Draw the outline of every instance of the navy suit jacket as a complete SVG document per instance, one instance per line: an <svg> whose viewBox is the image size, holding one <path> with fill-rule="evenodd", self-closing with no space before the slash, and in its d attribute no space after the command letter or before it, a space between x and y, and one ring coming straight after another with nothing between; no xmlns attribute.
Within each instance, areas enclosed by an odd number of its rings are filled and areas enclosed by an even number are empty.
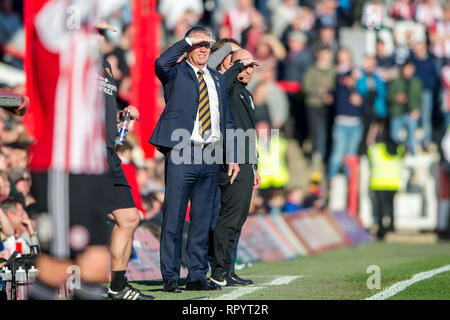
<svg viewBox="0 0 450 320"><path fill-rule="evenodd" d="M199 85L197 76L191 66L184 60L178 64L177 61L191 46L183 39L170 47L156 60L155 65L156 74L163 86L166 106L157 123L151 138L149 142L161 150L167 150L172 148L180 142L178 141L172 141L171 137L174 130L182 128L187 130L191 134L194 127L198 109L199 99ZM236 150L235 141L227 141L226 136L226 130L231 129L235 130L235 125L228 102L228 95L227 80L225 76L215 70L208 68L214 80L218 96L220 117L220 127L223 139L225 150ZM236 152L231 160L228 152L225 163L236 162Z"/></svg>

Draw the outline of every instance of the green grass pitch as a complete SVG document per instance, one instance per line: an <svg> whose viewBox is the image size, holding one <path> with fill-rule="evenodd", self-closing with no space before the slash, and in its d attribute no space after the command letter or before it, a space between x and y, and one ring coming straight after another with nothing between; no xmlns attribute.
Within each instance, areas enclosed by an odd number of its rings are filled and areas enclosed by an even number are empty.
<svg viewBox="0 0 450 320"><path fill-rule="evenodd" d="M415 274L434 269L450 264L450 241L433 244L407 244L375 242L328 252L313 256L303 256L291 261L269 262L257 262L251 267L237 272L240 276L254 280L256 289L249 293L237 296L236 300L330 300L359 300L367 298L398 282L411 279ZM450 300L450 272L444 272L414 284L390 298L406 300L423 299L441 299ZM143 281L131 283L137 288L146 293L153 295L159 300L178 300L193 299L207 296L211 299L218 298L226 294L235 294L239 287L226 287L219 291L198 292L166 293L162 292L162 281ZM372 275L367 272L367 268L372 265L380 267L380 275L381 289L368 289L366 281ZM284 276L300 276L287 284L275 285L268 285L271 281ZM180 280L181 285L185 284Z"/></svg>

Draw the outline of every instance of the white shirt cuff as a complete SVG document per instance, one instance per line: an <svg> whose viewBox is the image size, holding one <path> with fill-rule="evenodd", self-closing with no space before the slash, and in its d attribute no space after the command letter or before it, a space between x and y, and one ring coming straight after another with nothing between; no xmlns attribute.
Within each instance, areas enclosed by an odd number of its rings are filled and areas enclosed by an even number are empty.
<svg viewBox="0 0 450 320"><path fill-rule="evenodd" d="M185 40L190 46L192 46L192 42L189 37L186 37Z"/></svg>

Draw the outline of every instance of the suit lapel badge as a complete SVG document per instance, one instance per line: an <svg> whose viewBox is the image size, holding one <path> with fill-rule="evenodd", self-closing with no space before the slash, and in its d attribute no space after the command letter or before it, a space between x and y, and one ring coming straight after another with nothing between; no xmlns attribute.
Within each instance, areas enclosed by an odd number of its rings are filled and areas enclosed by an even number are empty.
<svg viewBox="0 0 450 320"><path fill-rule="evenodd" d="M214 77L216 81L215 81L218 88L220 88L220 84L219 79L215 74Z"/></svg>

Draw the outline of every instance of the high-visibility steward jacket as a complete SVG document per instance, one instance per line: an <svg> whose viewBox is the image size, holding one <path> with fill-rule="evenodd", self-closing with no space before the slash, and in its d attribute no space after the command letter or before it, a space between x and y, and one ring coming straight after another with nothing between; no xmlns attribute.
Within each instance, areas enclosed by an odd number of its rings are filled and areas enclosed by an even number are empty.
<svg viewBox="0 0 450 320"><path fill-rule="evenodd" d="M369 146L368 151L371 172L370 179L370 189L373 190L397 191L399 188L401 183L402 163L402 157L404 153L404 147L400 146L397 149L397 155L388 154L386 143L376 143Z"/></svg>
<svg viewBox="0 0 450 320"><path fill-rule="evenodd" d="M258 159L258 173L261 178L261 182L260 189L266 189L264 188L274 187L278 188L283 187L289 182L289 173L286 162L287 141L283 138L274 136L266 143L258 139L257 142L257 148L259 156Z"/></svg>

